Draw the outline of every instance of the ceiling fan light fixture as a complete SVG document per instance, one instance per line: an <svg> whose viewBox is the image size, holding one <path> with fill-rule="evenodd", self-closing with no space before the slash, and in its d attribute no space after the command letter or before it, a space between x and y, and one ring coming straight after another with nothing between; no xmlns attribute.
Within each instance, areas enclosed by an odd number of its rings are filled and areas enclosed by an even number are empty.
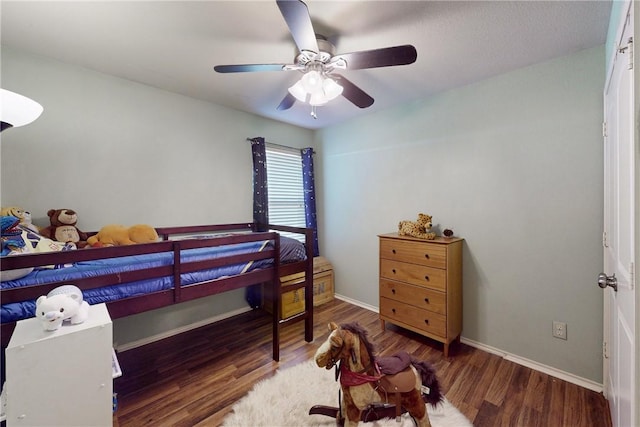
<svg viewBox="0 0 640 427"><path fill-rule="evenodd" d="M337 84L334 80L330 78L325 76L324 78L323 76L322 89L319 91L311 94L309 101L309 104L313 106L321 106L334 99L341 95L343 91L343 87Z"/></svg>
<svg viewBox="0 0 640 427"><path fill-rule="evenodd" d="M336 81L315 71L310 71L304 75L301 79L288 89L289 93L295 97L298 101L309 104L313 106L321 106L341 95L343 91L343 87L336 83Z"/></svg>

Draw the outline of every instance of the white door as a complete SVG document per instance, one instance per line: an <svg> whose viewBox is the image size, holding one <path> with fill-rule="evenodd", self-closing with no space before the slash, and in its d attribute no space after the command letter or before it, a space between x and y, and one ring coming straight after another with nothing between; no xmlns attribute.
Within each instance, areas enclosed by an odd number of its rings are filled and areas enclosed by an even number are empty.
<svg viewBox="0 0 640 427"><path fill-rule="evenodd" d="M629 12L621 30L613 66L605 87L604 198L604 271L597 280L600 286L605 288L604 351L604 389L610 404L613 427L631 427L640 422L635 404L635 360L637 349L635 337L635 283L634 251L635 239L634 220L635 192L633 108L634 95L633 76L633 48L632 44L633 26L633 2L629 2Z"/></svg>

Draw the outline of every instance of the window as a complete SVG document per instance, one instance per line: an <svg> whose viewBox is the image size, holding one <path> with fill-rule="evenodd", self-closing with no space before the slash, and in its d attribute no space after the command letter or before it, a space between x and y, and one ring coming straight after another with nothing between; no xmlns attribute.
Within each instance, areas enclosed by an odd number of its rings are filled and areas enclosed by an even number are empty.
<svg viewBox="0 0 640 427"><path fill-rule="evenodd" d="M272 224L306 228L301 154L299 149L278 146L267 143L265 147L267 164L268 208L269 222ZM295 238L304 241L304 237L298 234L280 233L286 236Z"/></svg>

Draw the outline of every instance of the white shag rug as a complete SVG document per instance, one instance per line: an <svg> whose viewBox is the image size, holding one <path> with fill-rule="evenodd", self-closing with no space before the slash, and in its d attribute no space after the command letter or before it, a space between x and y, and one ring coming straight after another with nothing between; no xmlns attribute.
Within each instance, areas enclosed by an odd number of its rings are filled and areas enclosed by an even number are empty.
<svg viewBox="0 0 640 427"><path fill-rule="evenodd" d="M308 361L286 369L278 370L274 376L256 384L250 392L233 406L233 412L224 419L223 426L280 427L322 426L331 427L336 425L335 419L322 415L309 415L309 409L315 405L338 406L338 394L339 384L335 380L335 371L317 367L313 361ZM433 427L468 427L473 426L462 413L446 400L435 408L427 404L429 417ZM385 419L367 423L360 423L359 427L413 427L414 423L408 414L404 414L399 424L393 419Z"/></svg>

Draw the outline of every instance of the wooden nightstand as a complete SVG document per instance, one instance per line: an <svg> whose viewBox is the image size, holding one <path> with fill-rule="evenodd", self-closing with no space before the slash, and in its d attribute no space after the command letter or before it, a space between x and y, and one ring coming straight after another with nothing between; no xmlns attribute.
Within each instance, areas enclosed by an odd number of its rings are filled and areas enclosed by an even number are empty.
<svg viewBox="0 0 640 427"><path fill-rule="evenodd" d="M418 239L392 233L380 235L380 272L379 276L380 294L380 319L383 330L387 321L443 343L444 347L444 356L448 357L449 344L460 337L462 326L462 247L463 239L437 237L433 240Z"/></svg>

